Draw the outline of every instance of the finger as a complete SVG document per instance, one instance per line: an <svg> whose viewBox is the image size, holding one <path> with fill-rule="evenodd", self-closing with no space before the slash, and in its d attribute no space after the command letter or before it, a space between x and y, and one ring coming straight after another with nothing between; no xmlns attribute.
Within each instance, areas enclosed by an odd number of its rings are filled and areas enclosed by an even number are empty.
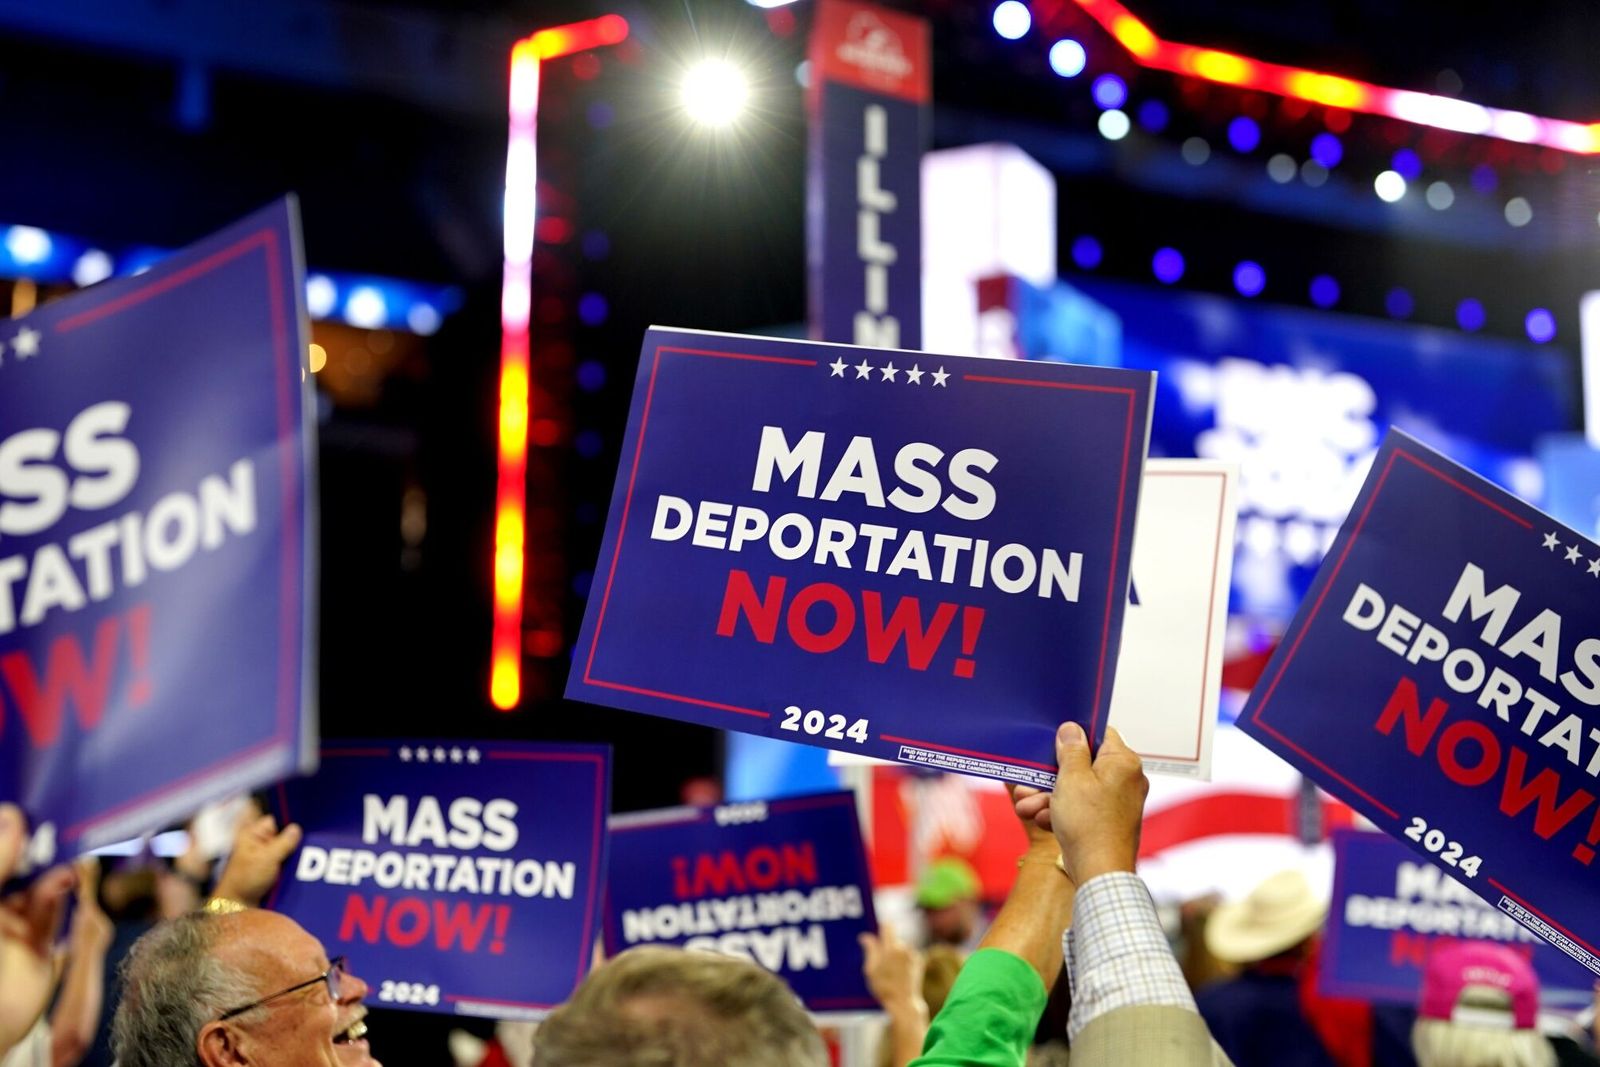
<svg viewBox="0 0 1600 1067"><path fill-rule="evenodd" d="M0 806L0 882L8 878L16 866L24 846L26 837L25 820L20 809L15 805L3 802Z"/></svg>
<svg viewBox="0 0 1600 1067"><path fill-rule="evenodd" d="M858 935L858 942L863 950L864 958L864 968L870 970L875 967L880 953L880 942L873 934L864 932Z"/></svg>
<svg viewBox="0 0 1600 1067"><path fill-rule="evenodd" d="M99 878L99 861L91 856L83 856L73 863L77 880L76 897L80 907L95 901L97 897Z"/></svg>
<svg viewBox="0 0 1600 1067"><path fill-rule="evenodd" d="M66 899L76 885L76 876L70 866L59 866L46 872L26 891L22 915L29 928L29 938L36 948L41 949L53 940L64 912Z"/></svg>
<svg viewBox="0 0 1600 1067"><path fill-rule="evenodd" d="M1058 778L1058 787L1061 778L1081 774L1090 770L1092 761L1087 738L1081 726L1074 722L1062 723L1056 735L1056 754L1061 774Z"/></svg>
<svg viewBox="0 0 1600 1067"><path fill-rule="evenodd" d="M1053 833L1053 826L1050 807L1047 804L1044 808L1033 816L1033 821L1035 825L1042 829Z"/></svg>
<svg viewBox="0 0 1600 1067"><path fill-rule="evenodd" d="M1022 797L1015 803L1015 809L1018 817L1024 820L1034 819L1041 810L1047 810L1051 799L1051 794L1037 792L1033 795Z"/></svg>
<svg viewBox="0 0 1600 1067"><path fill-rule="evenodd" d="M279 864L290 855L299 845L303 836L302 828L291 822L268 843L268 852Z"/></svg>

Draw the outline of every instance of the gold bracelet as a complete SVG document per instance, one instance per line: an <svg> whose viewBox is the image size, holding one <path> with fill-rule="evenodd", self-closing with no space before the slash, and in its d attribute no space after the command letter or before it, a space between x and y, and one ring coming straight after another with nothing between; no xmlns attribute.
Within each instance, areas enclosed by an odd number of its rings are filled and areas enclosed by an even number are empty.
<svg viewBox="0 0 1600 1067"><path fill-rule="evenodd" d="M1057 855L1054 862L1053 866L1064 875L1068 874L1064 864L1064 857ZM1019 871L1022 868L1028 858L1028 854L1025 854L1017 860L1017 867Z"/></svg>
<svg viewBox="0 0 1600 1067"><path fill-rule="evenodd" d="M201 910L211 914L233 914L249 910L248 906L241 902L231 898L219 896L213 896L206 901Z"/></svg>

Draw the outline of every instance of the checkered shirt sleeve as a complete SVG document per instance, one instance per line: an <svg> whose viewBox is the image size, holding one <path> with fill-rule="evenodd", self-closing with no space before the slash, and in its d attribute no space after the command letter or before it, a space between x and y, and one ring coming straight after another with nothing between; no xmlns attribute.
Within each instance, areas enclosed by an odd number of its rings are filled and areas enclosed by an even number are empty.
<svg viewBox="0 0 1600 1067"><path fill-rule="evenodd" d="M1171 1006L1196 1011L1196 1004L1167 941L1148 890L1135 874L1115 871L1092 879L1076 891L1073 924L1063 936L1063 948L1072 995L1067 1034L1070 1043L1092 1019L1112 1010L1130 1006Z"/></svg>

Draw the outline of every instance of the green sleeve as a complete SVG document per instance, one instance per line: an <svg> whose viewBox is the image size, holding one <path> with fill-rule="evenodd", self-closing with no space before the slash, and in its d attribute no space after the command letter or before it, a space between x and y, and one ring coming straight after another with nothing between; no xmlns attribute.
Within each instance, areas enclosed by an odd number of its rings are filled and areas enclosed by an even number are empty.
<svg viewBox="0 0 1600 1067"><path fill-rule="evenodd" d="M932 1021L921 1055L909 1067L1022 1067L1047 1000L1047 991L1034 968L1017 956L1001 949L980 949L966 961L941 1011Z"/></svg>

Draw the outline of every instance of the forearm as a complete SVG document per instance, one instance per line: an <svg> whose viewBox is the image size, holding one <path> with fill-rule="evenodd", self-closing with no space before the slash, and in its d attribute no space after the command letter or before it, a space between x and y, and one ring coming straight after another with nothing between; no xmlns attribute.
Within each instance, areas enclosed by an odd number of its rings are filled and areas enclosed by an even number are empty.
<svg viewBox="0 0 1600 1067"><path fill-rule="evenodd" d="M103 1001L104 985L104 949L97 946L81 947L74 945L63 976L60 992L51 1015L51 1067L76 1067L92 1045L99 1023Z"/></svg>
<svg viewBox="0 0 1600 1067"><path fill-rule="evenodd" d="M1062 934L1071 922L1074 886L1058 864L1059 852L1053 839L1032 843L1022 859L1011 891L981 943L981 947L1001 949L1021 958L1037 972L1046 989L1053 985L1062 968Z"/></svg>
<svg viewBox="0 0 1600 1067"><path fill-rule="evenodd" d="M892 1053L892 1063L897 1067L904 1067L921 1055L929 1026L927 1005L919 1000L899 1005L886 1006L889 1022L888 1030L885 1036Z"/></svg>
<svg viewBox="0 0 1600 1067"><path fill-rule="evenodd" d="M1167 1006L1196 1011L1193 997L1167 942L1147 889L1137 876L1129 872L1110 872L1086 881L1078 894L1076 919L1066 940L1070 942L1069 976L1073 997L1068 1026L1069 1039L1074 1039L1091 1020L1114 1009L1132 1006Z"/></svg>

